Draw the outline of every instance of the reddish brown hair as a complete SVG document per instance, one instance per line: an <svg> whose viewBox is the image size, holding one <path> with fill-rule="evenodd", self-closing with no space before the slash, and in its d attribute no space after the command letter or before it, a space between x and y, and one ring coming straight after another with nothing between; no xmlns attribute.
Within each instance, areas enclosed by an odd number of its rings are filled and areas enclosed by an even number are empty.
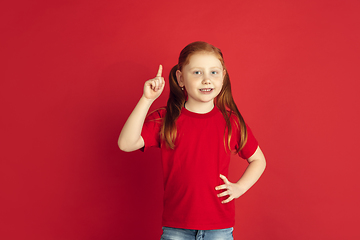
<svg viewBox="0 0 360 240"><path fill-rule="evenodd" d="M238 126L240 127L241 137L238 144L239 148L235 152L239 152L245 144L247 140L247 134L245 122L238 109L232 97L230 80L226 68L221 50L205 42L197 41L199 42L194 42L186 46L181 52L178 60L178 64L171 69L169 77L170 93L166 109L166 113L161 131L161 136L165 141L167 146L172 149L176 148L174 143L177 135L176 121L180 115L182 107L183 107L187 97L186 95L186 91L182 90L177 81L176 74L177 70L182 70L183 66L189 63L189 60L192 55L196 53L203 52L213 53L220 61L226 74L225 74L221 91L215 100L215 104L221 112L226 122L226 128L224 131L224 145L227 145L230 150L230 143L232 128L230 119L232 114L234 114L238 121Z"/></svg>

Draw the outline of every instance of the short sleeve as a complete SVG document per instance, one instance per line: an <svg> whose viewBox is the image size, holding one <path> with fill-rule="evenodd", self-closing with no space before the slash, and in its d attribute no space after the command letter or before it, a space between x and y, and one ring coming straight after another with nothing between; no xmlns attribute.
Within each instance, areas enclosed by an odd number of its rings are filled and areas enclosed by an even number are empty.
<svg viewBox="0 0 360 240"><path fill-rule="evenodd" d="M239 156L244 159L248 159L249 158L254 154L258 147L258 142L254 136L249 126L246 123L247 132L248 138L247 136L247 141L245 145L241 151L239 152Z"/></svg>
<svg viewBox="0 0 360 240"><path fill-rule="evenodd" d="M144 151L151 147L160 147L160 133L161 127L165 113L165 109L158 109L148 115L145 120L144 123L141 134L145 144L143 148L139 150Z"/></svg>

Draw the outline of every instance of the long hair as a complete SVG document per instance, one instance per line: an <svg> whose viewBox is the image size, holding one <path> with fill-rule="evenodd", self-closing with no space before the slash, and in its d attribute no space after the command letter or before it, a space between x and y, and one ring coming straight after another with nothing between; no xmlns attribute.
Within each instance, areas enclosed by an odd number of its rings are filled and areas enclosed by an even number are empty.
<svg viewBox="0 0 360 240"><path fill-rule="evenodd" d="M189 63L189 60L192 55L199 52L207 52L215 54L220 61L226 74L225 74L222 88L219 94L215 99L214 103L222 113L226 123L226 128L224 131L224 146L227 146L231 152L230 143L232 130L231 119L233 113L236 117L237 123L240 130L241 136L238 143L239 148L235 150L238 152L245 146L247 139L247 134L245 122L236 105L232 96L230 80L229 75L226 68L221 50L208 43L199 41L191 43L184 48L181 52L178 60L178 64L173 67L170 72L169 77L170 94L167 102L166 113L162 126L160 134L162 139L165 140L166 145L172 149L175 149L175 142L177 134L176 121L180 115L185 102L187 98L186 90L182 90L177 81L176 72L178 70L182 70L183 66Z"/></svg>

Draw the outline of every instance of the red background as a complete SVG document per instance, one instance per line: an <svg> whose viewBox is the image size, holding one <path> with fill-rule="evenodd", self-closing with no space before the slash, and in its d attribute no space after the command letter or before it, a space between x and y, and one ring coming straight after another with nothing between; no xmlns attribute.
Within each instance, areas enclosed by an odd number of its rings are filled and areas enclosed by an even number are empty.
<svg viewBox="0 0 360 240"><path fill-rule="evenodd" d="M159 63L163 64L166 80L170 69L176 63L179 52L188 43L198 40L207 41L222 49L232 82L235 100L259 141L267 159L268 166L262 178L248 193L236 201L237 207L235 233L235 239L359 239L359 160L358 151L360 129L359 125L360 2L356 0L304 0L182 1L106 1L94 0L34 1L10 1L1 4L1 65L0 100L1 104L0 239L159 239L161 232L162 192L162 175L159 151L124 153L117 148L117 137L127 117L141 96L144 81L155 76ZM243 172L246 162L234 156L231 166L230 180L235 181ZM169 86L152 109L165 105Z"/></svg>

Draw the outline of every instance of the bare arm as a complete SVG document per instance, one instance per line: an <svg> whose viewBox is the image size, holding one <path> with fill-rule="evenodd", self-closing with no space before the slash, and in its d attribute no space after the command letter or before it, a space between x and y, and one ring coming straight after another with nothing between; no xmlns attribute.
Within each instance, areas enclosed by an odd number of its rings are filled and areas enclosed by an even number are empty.
<svg viewBox="0 0 360 240"><path fill-rule="evenodd" d="M216 190L226 190L219 194L218 193L218 197L223 197L229 195L229 197L221 203L227 203L231 201L236 198L240 197L242 195L252 187L258 180L264 171L266 166L266 161L264 155L259 146L254 154L248 159L249 164L247 168L238 182L232 183L224 176L220 174L220 178L224 181L225 184L216 187Z"/></svg>
<svg viewBox="0 0 360 240"><path fill-rule="evenodd" d="M144 141L141 135L142 128L148 111L151 105L161 94L164 88L165 84L164 78L162 76L162 66L160 65L156 77L145 82L144 87L144 92L142 96L134 109L128 118L124 126L123 127L118 140L118 145L121 150L128 152L134 151L144 146Z"/></svg>

